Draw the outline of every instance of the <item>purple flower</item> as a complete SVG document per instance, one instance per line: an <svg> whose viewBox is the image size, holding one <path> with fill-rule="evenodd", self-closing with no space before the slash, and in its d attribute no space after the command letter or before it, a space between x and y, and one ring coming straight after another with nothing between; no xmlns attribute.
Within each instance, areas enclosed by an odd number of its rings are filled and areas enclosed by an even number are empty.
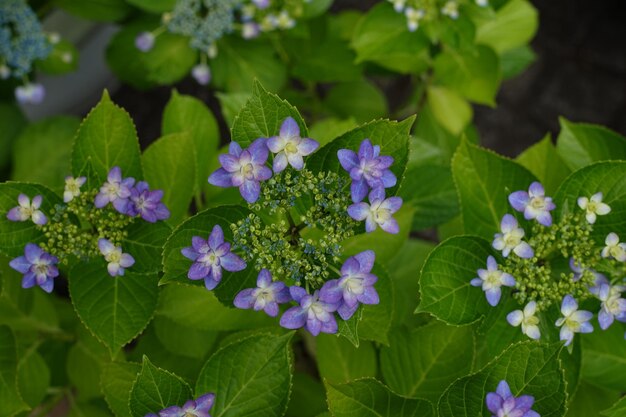
<svg viewBox="0 0 626 417"><path fill-rule="evenodd" d="M533 182L530 186L528 192L524 191L517 191L509 195L508 199L511 205L516 211L524 213L524 219L529 220L535 219L541 224L545 226L552 226L551 210L555 209L555 205L550 197L545 197L545 192L543 186L538 182Z"/></svg>
<svg viewBox="0 0 626 417"><path fill-rule="evenodd" d="M148 183L144 181L140 181L130 191L129 202L127 206L127 214L130 216L140 216L145 220L151 223L154 223L158 220L164 220L169 218L170 213L166 206L161 201L163 194L163 190L158 190L150 191Z"/></svg>
<svg viewBox="0 0 626 417"><path fill-rule="evenodd" d="M122 179L121 169L116 166L109 171L107 181L103 184L95 198L94 204L96 208L104 208L108 203L112 203L115 209L122 214L126 214L127 212L128 199L131 194L130 190L136 181L131 177Z"/></svg>
<svg viewBox="0 0 626 417"><path fill-rule="evenodd" d="M139 50L143 52L148 52L153 48L155 40L155 36L150 32L145 31L138 34L135 39L135 47Z"/></svg>
<svg viewBox="0 0 626 417"><path fill-rule="evenodd" d="M280 129L279 135L272 137L267 140L267 146L271 152L276 154L273 161L273 169L276 174L284 170L288 164L297 170L301 170L304 165L303 156L307 156L314 152L319 147L319 143L312 139L300 137L300 129L295 120L291 117L287 117L283 122Z"/></svg>
<svg viewBox="0 0 626 417"><path fill-rule="evenodd" d="M282 316L280 320L280 325L285 328L290 329L296 329L304 327L313 335L316 336L321 332L326 333L336 333L338 329L337 323L333 313L337 310L338 305L336 304L325 302L319 299L319 293L317 290L313 295L309 295L304 288L295 286L289 288L292 299L297 302L300 306L295 306L287 310Z"/></svg>
<svg viewBox="0 0 626 417"><path fill-rule="evenodd" d="M511 215L506 213L501 222L501 233L496 233L492 245L497 250L501 250L504 257L508 257L511 251L512 251L521 258L531 258L534 256L534 252L530 245L522 240L525 233L523 229L518 227L518 221Z"/></svg>
<svg viewBox="0 0 626 417"><path fill-rule="evenodd" d="M32 83L28 83L28 84L21 86L16 87L15 92L15 97L18 102L24 104L40 104L44 100L45 96L45 88L40 84Z"/></svg>
<svg viewBox="0 0 626 417"><path fill-rule="evenodd" d="M251 1L255 4L257 8L262 9L266 9L270 4L270 0L253 0Z"/></svg>
<svg viewBox="0 0 626 417"><path fill-rule="evenodd" d="M361 144L357 155L354 151L346 149L342 149L338 151L338 158L341 165L350 175L352 179L351 190L352 201L356 203L362 201L368 193L368 186L373 189L382 188L388 188L396 185L397 180L394 174L388 169L392 164L394 160L391 156L379 156L380 152L380 145L373 146L369 139L364 139Z"/></svg>
<svg viewBox="0 0 626 417"><path fill-rule="evenodd" d="M563 317L559 318L555 323L556 326L561 327L560 334L560 340L565 341L565 346L568 346L572 342L575 333L589 333L593 331L593 327L589 321L593 316L591 312L582 310L578 310L578 303L571 295L567 295L562 299L561 312Z"/></svg>
<svg viewBox="0 0 626 417"><path fill-rule="evenodd" d="M107 239L102 238L98 240L98 246L101 253L105 258L108 264L107 269L110 275L114 277L117 276L123 276L125 272L125 268L131 267L135 262L134 258L129 254L123 253L121 247L117 247Z"/></svg>
<svg viewBox="0 0 626 417"><path fill-rule="evenodd" d="M223 229L218 225L214 225L207 241L197 236L192 237L192 246L183 248L181 252L184 256L194 262L188 272L188 278L192 280L204 279L205 285L208 290L213 290L221 280L222 276L222 268L228 271L233 272L240 271L246 268L246 264L241 258L230 251L231 247L230 243L224 241Z"/></svg>
<svg viewBox="0 0 626 417"><path fill-rule="evenodd" d="M30 243L25 246L24 255L14 259L9 263L10 267L24 275L22 281L22 288L30 288L36 285L40 286L43 290L49 293L53 290L54 284L53 279L59 275L58 267L57 269L58 259L54 256L46 252L37 245Z"/></svg>
<svg viewBox="0 0 626 417"><path fill-rule="evenodd" d="M493 256L489 256L487 259L487 270L483 269L478 269L477 273L478 277L471 280L470 284L473 286L482 286L482 289L485 293L487 301L491 306L495 306L499 303L501 296L501 286L515 286L516 282L513 276L498 269L498 264Z"/></svg>
<svg viewBox="0 0 626 417"><path fill-rule="evenodd" d="M486 405L490 412L493 413L492 417L540 417L539 414L531 409L534 402L534 396L524 395L517 398L512 395L508 383L504 380L499 382L496 392L491 392L486 395Z"/></svg>
<svg viewBox="0 0 626 417"><path fill-rule="evenodd" d="M289 290L283 282L272 282L272 277L270 273L267 269L262 269L259 274L257 280L257 288L253 288L245 289L238 293L234 301L235 306L242 309L248 309L252 308L256 311L263 310L271 317L277 317L279 310L278 304L291 301Z"/></svg>
<svg viewBox="0 0 626 417"><path fill-rule="evenodd" d="M7 214L7 218L12 221L21 222L31 220L38 225L45 225L47 222L47 218L39 208L41 207L42 199L42 195L36 195L31 201L29 197L24 194L20 194L18 197L18 203L19 205L11 209Z"/></svg>
<svg viewBox="0 0 626 417"><path fill-rule="evenodd" d="M341 278L327 281L320 290L320 300L330 304L339 304L337 311L343 320L347 320L355 313L360 303L365 304L378 304L380 300L374 286L378 278L371 272L375 259L375 254L372 250L367 250L347 259L344 263L341 269Z"/></svg>
<svg viewBox="0 0 626 417"><path fill-rule="evenodd" d="M212 173L208 180L210 184L222 187L238 187L243 198L249 203L253 203L257 201L260 193L260 182L271 178L272 172L265 164L269 155L269 151L266 145L266 139L260 138L252 143L248 149L244 150L235 142L231 142L229 149L229 153L220 155L219 158L222 167Z"/></svg>
<svg viewBox="0 0 626 417"><path fill-rule="evenodd" d="M626 299L621 298L621 294L626 288L626 287L618 285L612 286L606 282L600 285L598 293L598 297L601 301L601 309L598 314L598 321L602 329L605 330L611 325L616 318L621 321L625 321L622 318L626 319Z"/></svg>
<svg viewBox="0 0 626 417"><path fill-rule="evenodd" d="M204 63L202 63L193 67L191 73L193 78L201 85L206 85L210 83L211 77L211 71L208 65Z"/></svg>
<svg viewBox="0 0 626 417"><path fill-rule="evenodd" d="M213 404L216 396L212 393L206 394L199 397L195 400L188 400L182 407L174 406L169 407L159 412L159 417L210 417L209 411Z"/></svg>
<svg viewBox="0 0 626 417"><path fill-rule="evenodd" d="M402 198L398 197L391 197L385 200L385 193L383 188L377 188L372 190L369 196L370 204L364 202L360 202L350 205L347 210L350 217L358 221L366 220L366 232L372 232L376 229L377 225L386 232L396 234L400 231L397 221L391 216L401 208L402 204Z"/></svg>

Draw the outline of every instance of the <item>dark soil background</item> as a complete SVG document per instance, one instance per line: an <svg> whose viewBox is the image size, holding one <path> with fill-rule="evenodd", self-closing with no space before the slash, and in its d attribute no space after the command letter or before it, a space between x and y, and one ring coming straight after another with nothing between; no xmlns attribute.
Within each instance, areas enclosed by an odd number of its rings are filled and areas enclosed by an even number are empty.
<svg viewBox="0 0 626 417"><path fill-rule="evenodd" d="M483 145L505 155L514 156L549 132L555 137L559 130L558 117L562 116L572 121L602 124L626 136L626 1L619 0L532 0L539 11L540 23L538 32L531 45L538 57L527 70L515 79L504 82L497 99L498 105L495 109L479 106L475 106L475 121ZM170 94L170 87L159 88L146 92L138 91L129 86L123 86L113 96L114 101L129 111L136 123L143 147L159 136L161 115ZM206 102L215 113L219 115L219 104L209 90L198 85L193 80L187 79L175 86L181 93L193 95ZM367 9L375 0L337 0L333 10L353 8ZM390 102L394 102L393 92L398 89L389 89ZM228 130L223 124L222 131L226 138Z"/></svg>

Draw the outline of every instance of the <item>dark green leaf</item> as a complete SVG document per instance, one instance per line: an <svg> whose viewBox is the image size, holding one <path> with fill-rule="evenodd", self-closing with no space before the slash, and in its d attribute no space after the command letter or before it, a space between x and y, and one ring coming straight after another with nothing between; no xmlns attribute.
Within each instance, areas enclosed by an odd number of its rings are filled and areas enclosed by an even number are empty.
<svg viewBox="0 0 626 417"><path fill-rule="evenodd" d="M19 393L23 399L31 408L35 408L45 397L50 384L50 370L41 355L34 349L30 347L24 354L20 355L17 372L17 380Z"/></svg>
<svg viewBox="0 0 626 417"><path fill-rule="evenodd" d="M21 411L28 410L28 405L24 402L17 389L17 369L18 361L16 351L16 343L14 334L9 327L4 325L0 327L0 415L7 416L11 416Z"/></svg>
<svg viewBox="0 0 626 417"><path fill-rule="evenodd" d="M316 347L317 365L322 379L331 383L340 383L347 382L364 377L375 377L377 373L377 364L376 351L372 342L362 341L357 348L348 340L335 335L321 334L316 339Z"/></svg>
<svg viewBox="0 0 626 417"><path fill-rule="evenodd" d="M60 7L71 13L86 19L98 21L117 21L127 16L133 9L123 0L56 0L55 4Z"/></svg>
<svg viewBox="0 0 626 417"><path fill-rule="evenodd" d="M373 119L382 117L388 113L386 99L382 92L375 86L366 80L349 82L336 84L328 93L324 101L325 106L333 112L337 117L346 118L353 117L358 123L363 123Z"/></svg>
<svg viewBox="0 0 626 417"><path fill-rule="evenodd" d="M622 391L626 390L626 380L624 376L626 373L626 343L624 343L624 326L617 322L604 332L598 329L582 339L583 345L583 354L582 377L590 383L602 388Z"/></svg>
<svg viewBox="0 0 626 417"><path fill-rule="evenodd" d="M135 259L135 263L132 268L132 273L148 273L155 274L161 271L161 255L163 246L171 233L171 228L164 222L151 223L140 220L138 220L127 228L127 235L122 244L124 251L131 254Z"/></svg>
<svg viewBox="0 0 626 417"><path fill-rule="evenodd" d="M557 189L563 181L571 172L558 153L548 134L545 138L528 148L517 157L516 161L534 174L543 185L548 195L552 195Z"/></svg>
<svg viewBox="0 0 626 417"><path fill-rule="evenodd" d="M129 405L131 389L141 369L141 365L130 362L110 362L103 367L101 377L101 387L107 403L109 407L117 417L131 417L130 409Z"/></svg>

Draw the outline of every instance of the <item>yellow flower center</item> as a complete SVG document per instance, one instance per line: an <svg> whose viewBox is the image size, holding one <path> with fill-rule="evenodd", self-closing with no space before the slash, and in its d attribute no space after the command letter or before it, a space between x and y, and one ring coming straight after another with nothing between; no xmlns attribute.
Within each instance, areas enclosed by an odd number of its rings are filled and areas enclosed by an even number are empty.
<svg viewBox="0 0 626 417"><path fill-rule="evenodd" d="M286 153L289 153L294 154L298 152L298 148L296 144L294 142L290 141L284 148Z"/></svg>

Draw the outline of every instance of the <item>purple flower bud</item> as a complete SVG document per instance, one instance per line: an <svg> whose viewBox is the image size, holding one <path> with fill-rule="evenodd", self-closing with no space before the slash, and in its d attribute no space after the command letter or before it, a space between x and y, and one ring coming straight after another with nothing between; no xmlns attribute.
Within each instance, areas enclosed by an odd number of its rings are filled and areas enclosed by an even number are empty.
<svg viewBox="0 0 626 417"><path fill-rule="evenodd" d="M44 101L45 95L45 88L40 84L32 83L28 83L27 85L21 86L16 87L15 91L15 95L16 99L19 103L26 104L39 104Z"/></svg>
<svg viewBox="0 0 626 417"><path fill-rule="evenodd" d="M41 195L36 195L31 201L29 197L21 193L18 197L18 203L19 205L11 209L7 214L7 218L12 221L21 222L31 220L38 225L43 225L47 223L47 218L40 209L43 200Z"/></svg>
<svg viewBox="0 0 626 417"><path fill-rule="evenodd" d="M150 32L145 31L138 34L135 39L135 45L137 49L143 52L148 52L153 48L155 40L155 36Z"/></svg>
<svg viewBox="0 0 626 417"><path fill-rule="evenodd" d="M150 191L148 184L144 181L140 181L130 191L129 202L127 206L127 214L130 216L140 216L145 220L154 224L158 220L164 220L169 218L170 213L166 206L161 201L163 194L163 190L158 190Z"/></svg>
<svg viewBox="0 0 626 417"><path fill-rule="evenodd" d="M317 290L313 295L309 295L304 288L293 286L289 288L292 299L300 304L289 309L283 314L280 320L280 325L285 328L290 329L296 329L304 327L313 335L316 336L321 332L326 333L336 333L338 329L337 323L333 313L337 310L339 305L325 302L319 299L319 293Z"/></svg>
<svg viewBox="0 0 626 417"><path fill-rule="evenodd" d="M60 275L57 267L58 259L54 256L46 252L37 245L30 243L25 246L24 255L14 259L9 263L10 267L24 275L22 281L22 288L30 288L36 285L40 286L43 290L49 293L53 290L54 284L53 279Z"/></svg>
<svg viewBox="0 0 626 417"><path fill-rule="evenodd" d="M291 301L289 290L283 282L272 282L272 277L270 273L267 269L262 269L258 275L257 284L257 288L245 289L238 293L234 301L235 306L242 309L248 309L252 308L256 311L263 310L271 317L277 317L279 310L278 304Z"/></svg>
<svg viewBox="0 0 626 417"><path fill-rule="evenodd" d="M201 85L206 85L210 83L211 77L211 72L209 66L203 63L193 66L191 74L193 78Z"/></svg>
<svg viewBox="0 0 626 417"><path fill-rule="evenodd" d="M103 184L95 198L94 204L96 208L102 208L111 203L118 212L122 214L127 214L128 199L131 194L130 190L136 181L131 177L122 179L121 169L117 166L112 168L108 174L107 182Z"/></svg>

